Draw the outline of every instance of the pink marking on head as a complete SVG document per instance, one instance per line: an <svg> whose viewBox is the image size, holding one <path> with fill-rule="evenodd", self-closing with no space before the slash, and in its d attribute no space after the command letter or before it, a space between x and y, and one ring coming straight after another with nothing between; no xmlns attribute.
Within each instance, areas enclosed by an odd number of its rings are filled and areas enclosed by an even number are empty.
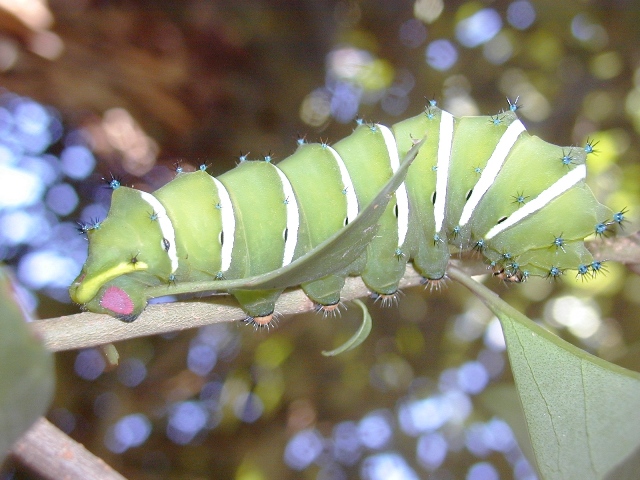
<svg viewBox="0 0 640 480"><path fill-rule="evenodd" d="M100 301L101 306L117 314L126 315L132 314L134 310L134 303L125 291L115 286L110 286L105 292Z"/></svg>

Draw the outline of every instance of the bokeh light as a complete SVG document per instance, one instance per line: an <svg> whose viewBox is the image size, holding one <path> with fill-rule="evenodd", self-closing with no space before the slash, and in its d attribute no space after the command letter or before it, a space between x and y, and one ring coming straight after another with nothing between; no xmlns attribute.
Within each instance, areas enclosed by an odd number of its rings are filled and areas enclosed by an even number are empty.
<svg viewBox="0 0 640 480"><path fill-rule="evenodd" d="M72 145L65 148L60 154L61 166L64 173L69 177L78 180L84 179L92 173L96 165L95 159L91 151L84 145Z"/></svg>
<svg viewBox="0 0 640 480"><path fill-rule="evenodd" d="M363 445L360 439L359 428L354 421L340 422L333 428L333 454L337 461L348 466L353 465L359 462L363 449Z"/></svg>
<svg viewBox="0 0 640 480"><path fill-rule="evenodd" d="M10 156L13 157L13 153L5 149L6 154L3 164L0 164L0 208L5 209L20 207L29 206L37 202L41 197L44 190L44 186L41 180L33 174L26 172L21 169L7 166L8 163L14 163L13 158L6 158Z"/></svg>
<svg viewBox="0 0 640 480"><path fill-rule="evenodd" d="M75 181L84 180L93 172L96 162L92 153L86 145L69 146L63 149L59 157L49 152L58 148L58 142L63 139L62 123L57 112L34 101L5 91L0 94L0 260L9 261L16 270L19 281L30 289L39 291L60 302L69 303L67 288L79 271L86 256L87 242L78 236L74 219L81 202ZM90 217L95 219L104 218L109 198L105 198L100 214Z"/></svg>
<svg viewBox="0 0 640 480"><path fill-rule="evenodd" d="M432 432L420 436L417 443L416 450L416 455L422 467L429 471L437 470L441 466L445 459L449 448L446 438L439 432Z"/></svg>
<svg viewBox="0 0 640 480"><path fill-rule="evenodd" d="M393 429L390 423L392 418L390 413L385 411L380 411L376 412L372 412L365 416L358 424L358 434L361 444L370 449L379 449L383 448L391 441L393 434Z"/></svg>
<svg viewBox="0 0 640 480"><path fill-rule="evenodd" d="M289 467L295 470L304 470L320 455L324 448L324 438L315 430L304 430L299 432L289 440L284 452L284 461Z"/></svg>
<svg viewBox="0 0 640 480"><path fill-rule="evenodd" d="M503 64L511 58L514 52L514 47L512 41L509 36L503 33L500 33L484 44L483 49L483 56L491 63L497 65Z"/></svg>
<svg viewBox="0 0 640 480"><path fill-rule="evenodd" d="M496 10L489 8L480 10L468 17L458 23L456 27L456 36L459 42L464 46L472 48L485 43L495 37L502 28L502 21L500 16Z"/></svg>
<svg viewBox="0 0 640 480"><path fill-rule="evenodd" d="M423 23L416 19L409 19L400 26L399 33L400 41L409 48L416 48L423 44L427 37L427 30Z"/></svg>
<svg viewBox="0 0 640 480"><path fill-rule="evenodd" d="M536 13L533 4L526 0L517 0L510 4L507 9L507 20L510 25L519 30L524 30L530 27L534 22L536 18Z"/></svg>
<svg viewBox="0 0 640 480"><path fill-rule="evenodd" d="M414 4L414 16L421 21L428 24L432 23L440 17L444 9L444 0L416 0Z"/></svg>
<svg viewBox="0 0 640 480"><path fill-rule="evenodd" d="M79 352L76 357L74 369L76 374L81 378L88 381L96 380L104 371L106 366L106 362L102 354L95 348L86 349Z"/></svg>
<svg viewBox="0 0 640 480"><path fill-rule="evenodd" d="M72 213L77 207L79 203L79 199L75 189L70 185L66 183L63 183L53 186L48 190L45 201L49 209L56 214L60 216L66 216Z"/></svg>
<svg viewBox="0 0 640 480"><path fill-rule="evenodd" d="M185 445L192 441L197 434L206 427L207 417L207 413L205 408L200 402L190 401L187 401L178 403L173 406L169 415L166 433L168 438L172 441L177 444Z"/></svg>
<svg viewBox="0 0 640 480"><path fill-rule="evenodd" d="M122 384L128 387L136 387L147 377L147 370L143 361L137 358L132 357L125 359L119 363L117 374L118 378Z"/></svg>
<svg viewBox="0 0 640 480"><path fill-rule="evenodd" d="M64 408L54 408L48 413L48 417L50 421L67 434L69 434L76 428L77 422L75 416L68 409Z"/></svg>
<svg viewBox="0 0 640 480"><path fill-rule="evenodd" d="M477 394L483 391L487 386L489 379L489 375L486 369L482 363L477 361L463 363L458 370L458 385L463 392L471 394Z"/></svg>
<svg viewBox="0 0 640 480"><path fill-rule="evenodd" d="M451 41L444 39L438 39L429 44L426 50L426 59L428 64L435 69L442 71L449 70L457 61L458 57L458 53L456 48Z"/></svg>
<svg viewBox="0 0 640 480"><path fill-rule="evenodd" d="M598 23L587 13L579 13L571 20L571 32L575 38L587 44L596 48L600 48L606 45L608 41L608 35L603 26Z"/></svg>
<svg viewBox="0 0 640 480"><path fill-rule="evenodd" d="M139 414L131 414L124 417L117 421L106 433L105 442L106 447L114 453L119 454L123 453L130 448L136 447L141 445L146 441L150 434L152 429L151 423L145 415Z"/></svg>
<svg viewBox="0 0 640 480"><path fill-rule="evenodd" d="M488 462L480 462L475 464L470 468L468 473L465 480L499 480L500 477L498 472L492 464Z"/></svg>
<svg viewBox="0 0 640 480"><path fill-rule="evenodd" d="M21 258L18 270L18 278L26 285L34 289L41 289L49 286L63 288L67 288L73 280L76 269L76 263L70 258L61 255L58 251L42 249L30 253Z"/></svg>
<svg viewBox="0 0 640 480"><path fill-rule="evenodd" d="M189 350L187 360L189 369L198 375L205 376L212 370L216 363L217 359L217 355L215 349L209 345L194 345Z"/></svg>
<svg viewBox="0 0 640 480"><path fill-rule="evenodd" d="M400 454L392 452L387 453L382 453L370 456L363 462L361 470L361 477L365 480L419 480L419 477L415 471Z"/></svg>

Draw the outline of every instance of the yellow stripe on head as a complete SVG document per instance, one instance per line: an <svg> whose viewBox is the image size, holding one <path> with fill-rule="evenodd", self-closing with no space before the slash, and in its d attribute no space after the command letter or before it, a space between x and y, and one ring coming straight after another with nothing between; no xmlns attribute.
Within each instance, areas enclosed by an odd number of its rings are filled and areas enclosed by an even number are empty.
<svg viewBox="0 0 640 480"><path fill-rule="evenodd" d="M144 262L138 261L134 263L130 262L123 262L111 268L97 274L89 278L85 277L72 294L73 300L80 304L87 303L94 298L98 291L103 285L117 277L140 270L148 270L148 265Z"/></svg>

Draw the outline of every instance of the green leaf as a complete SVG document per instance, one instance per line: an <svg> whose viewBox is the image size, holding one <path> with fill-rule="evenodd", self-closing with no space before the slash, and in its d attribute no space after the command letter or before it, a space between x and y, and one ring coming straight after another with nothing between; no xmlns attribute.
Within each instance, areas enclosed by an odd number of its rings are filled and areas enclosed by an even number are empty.
<svg viewBox="0 0 640 480"><path fill-rule="evenodd" d="M54 390L54 369L53 356L32 333L18 302L7 270L0 266L0 461L5 457L14 442L48 409Z"/></svg>
<svg viewBox="0 0 640 480"><path fill-rule="evenodd" d="M320 352L325 356L334 356L350 350L361 344L369 335L372 327L372 318L367 308L362 301L356 299L352 301L359 305L363 312L363 318L361 326L355 334L347 341L343 345L333 350Z"/></svg>
<svg viewBox="0 0 640 480"><path fill-rule="evenodd" d="M499 384L490 386L478 396L482 405L492 413L506 421L509 425L513 432L521 449L531 465L535 465L535 455L530 440L524 413L516 387L512 384Z"/></svg>
<svg viewBox="0 0 640 480"><path fill-rule="evenodd" d="M297 259L287 266L258 276L235 280L220 280L204 282L182 282L177 285L172 285L169 290L167 286L151 287L147 290L149 298L172 294L209 291L225 291L237 289L266 290L275 290L289 287L327 276L345 268L359 257L376 234L378 229L377 223L394 193L406 177L407 171L425 140L423 140L411 148L394 174L377 195L358 215L351 223L311 251Z"/></svg>
<svg viewBox="0 0 640 480"><path fill-rule="evenodd" d="M478 295L500 320L506 340L511 366L524 412L539 471L542 477L548 479L637 479L640 468L640 374L607 362L580 349L547 331L510 306L487 288L453 268L449 275Z"/></svg>

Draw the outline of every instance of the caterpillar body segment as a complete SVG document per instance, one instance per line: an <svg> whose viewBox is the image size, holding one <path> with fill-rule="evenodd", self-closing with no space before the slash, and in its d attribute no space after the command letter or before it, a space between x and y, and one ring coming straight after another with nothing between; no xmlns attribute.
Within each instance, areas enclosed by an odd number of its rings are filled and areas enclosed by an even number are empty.
<svg viewBox="0 0 640 480"><path fill-rule="evenodd" d="M152 194L121 186L113 192L111 211L99 228L88 229L89 258L70 290L72 299L92 311L105 312L131 322L142 311L150 297L188 292L221 291L233 294L250 317L270 319L276 299L285 288L300 285L312 300L325 306L338 305L345 277L359 274L374 293L384 296L394 295L409 261L429 281L444 279L451 253L474 249L482 253L489 265L520 281L532 275L548 276L590 265L595 262L584 246L584 238L613 224L614 213L599 203L585 184L587 150L576 147L558 147L528 134L513 110L491 117L456 117L432 105L421 114L390 127L361 123L350 136L332 145L300 143L296 153L278 163L242 160L237 167L215 179L203 171L179 173L174 180Z"/></svg>

